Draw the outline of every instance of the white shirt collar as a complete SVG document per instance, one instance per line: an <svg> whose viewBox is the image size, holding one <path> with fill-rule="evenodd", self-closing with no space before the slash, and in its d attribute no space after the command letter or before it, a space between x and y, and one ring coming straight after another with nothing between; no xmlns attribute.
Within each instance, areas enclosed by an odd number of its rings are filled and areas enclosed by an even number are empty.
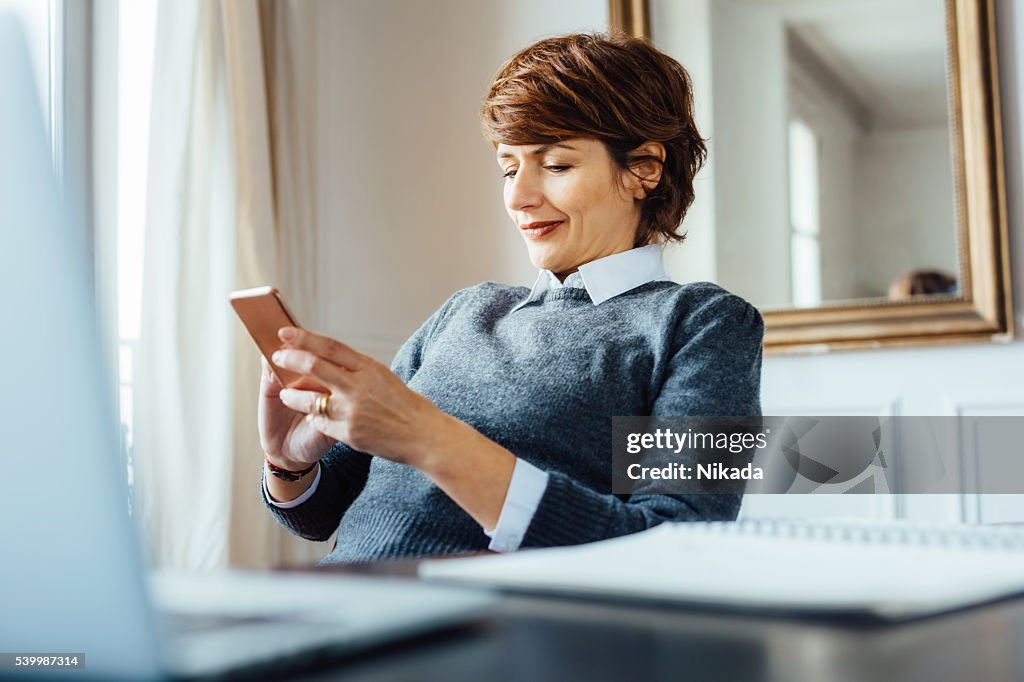
<svg viewBox="0 0 1024 682"><path fill-rule="evenodd" d="M670 280L662 264L662 250L660 246L652 244L609 256L581 265L577 271L569 275L563 284L550 270L540 270L529 295L512 310L516 310L539 298L546 290L569 287L584 288L595 305L601 303L649 282Z"/></svg>

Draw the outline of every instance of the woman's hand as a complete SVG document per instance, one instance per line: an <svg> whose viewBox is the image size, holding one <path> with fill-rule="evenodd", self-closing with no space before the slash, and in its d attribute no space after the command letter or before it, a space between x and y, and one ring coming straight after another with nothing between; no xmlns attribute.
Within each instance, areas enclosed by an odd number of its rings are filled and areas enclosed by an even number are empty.
<svg viewBox="0 0 1024 682"><path fill-rule="evenodd" d="M426 397L408 388L388 367L336 340L303 329L287 327L278 332L286 347L274 353L274 363L296 372L328 389L329 393L324 416L317 413L318 391L294 388L279 390L280 401L301 416L310 415L304 425L331 439L340 440L354 449L398 462L422 468L423 460L432 449L429 437L448 417Z"/></svg>
<svg viewBox="0 0 1024 682"><path fill-rule="evenodd" d="M445 413L424 396L410 389L386 366L338 341L304 330L290 327L280 330L279 335L286 345L274 355L274 363L302 374L304 379L328 387L327 416L317 415L317 391L298 388L280 391L280 401L298 413L305 413L314 429L357 450L416 467L430 478L461 507L487 529L496 527L516 462L514 454L484 436L471 426Z"/></svg>
<svg viewBox="0 0 1024 682"><path fill-rule="evenodd" d="M261 357L263 370L260 385L258 419L261 444L268 458L276 465L289 470L301 470L318 461L336 441L315 428L305 415L291 409L280 400L280 393L284 388L274 375L267 360Z"/></svg>

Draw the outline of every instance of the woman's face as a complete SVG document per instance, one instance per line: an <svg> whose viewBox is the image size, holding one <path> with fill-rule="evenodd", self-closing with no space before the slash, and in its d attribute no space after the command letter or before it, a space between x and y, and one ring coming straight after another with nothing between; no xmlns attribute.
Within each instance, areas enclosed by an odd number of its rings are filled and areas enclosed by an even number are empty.
<svg viewBox="0 0 1024 682"><path fill-rule="evenodd" d="M504 175L504 199L507 211L526 242L531 260L536 267L552 271L562 279L582 264L633 248L640 215L639 201L643 196L643 189L632 174L617 167L603 143L593 139L576 138L553 144L512 146L503 144L497 146L497 161Z"/></svg>

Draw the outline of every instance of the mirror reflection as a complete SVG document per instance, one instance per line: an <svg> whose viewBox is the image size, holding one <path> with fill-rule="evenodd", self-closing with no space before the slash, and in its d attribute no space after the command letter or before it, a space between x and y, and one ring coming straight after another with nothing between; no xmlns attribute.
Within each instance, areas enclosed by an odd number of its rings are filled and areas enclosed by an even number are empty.
<svg viewBox="0 0 1024 682"><path fill-rule="evenodd" d="M713 279L763 308L815 308L858 299L900 300L918 296L957 295L960 274L947 87L946 10L944 0L902 0L898 3L863 0L713 0L679 3L652 2L652 40L693 68L697 99L713 103L704 113L703 134L710 138L711 158L703 201L714 200L685 225L698 248L677 267L687 279Z"/></svg>

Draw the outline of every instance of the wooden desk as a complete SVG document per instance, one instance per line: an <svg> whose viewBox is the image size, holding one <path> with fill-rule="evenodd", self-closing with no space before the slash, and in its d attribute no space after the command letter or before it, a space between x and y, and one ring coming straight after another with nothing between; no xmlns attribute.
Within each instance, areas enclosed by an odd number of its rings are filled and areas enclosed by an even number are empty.
<svg viewBox="0 0 1024 682"><path fill-rule="evenodd" d="M695 682L702 680L857 681L864 680L979 681L1024 680L1024 598L898 625L737 615L706 610L655 607L526 596L506 596L490 618L467 627L377 649L289 679L302 680L491 682L665 680ZM342 573L384 575L396 580L414 579L416 561L398 561L369 566L323 569Z"/></svg>

